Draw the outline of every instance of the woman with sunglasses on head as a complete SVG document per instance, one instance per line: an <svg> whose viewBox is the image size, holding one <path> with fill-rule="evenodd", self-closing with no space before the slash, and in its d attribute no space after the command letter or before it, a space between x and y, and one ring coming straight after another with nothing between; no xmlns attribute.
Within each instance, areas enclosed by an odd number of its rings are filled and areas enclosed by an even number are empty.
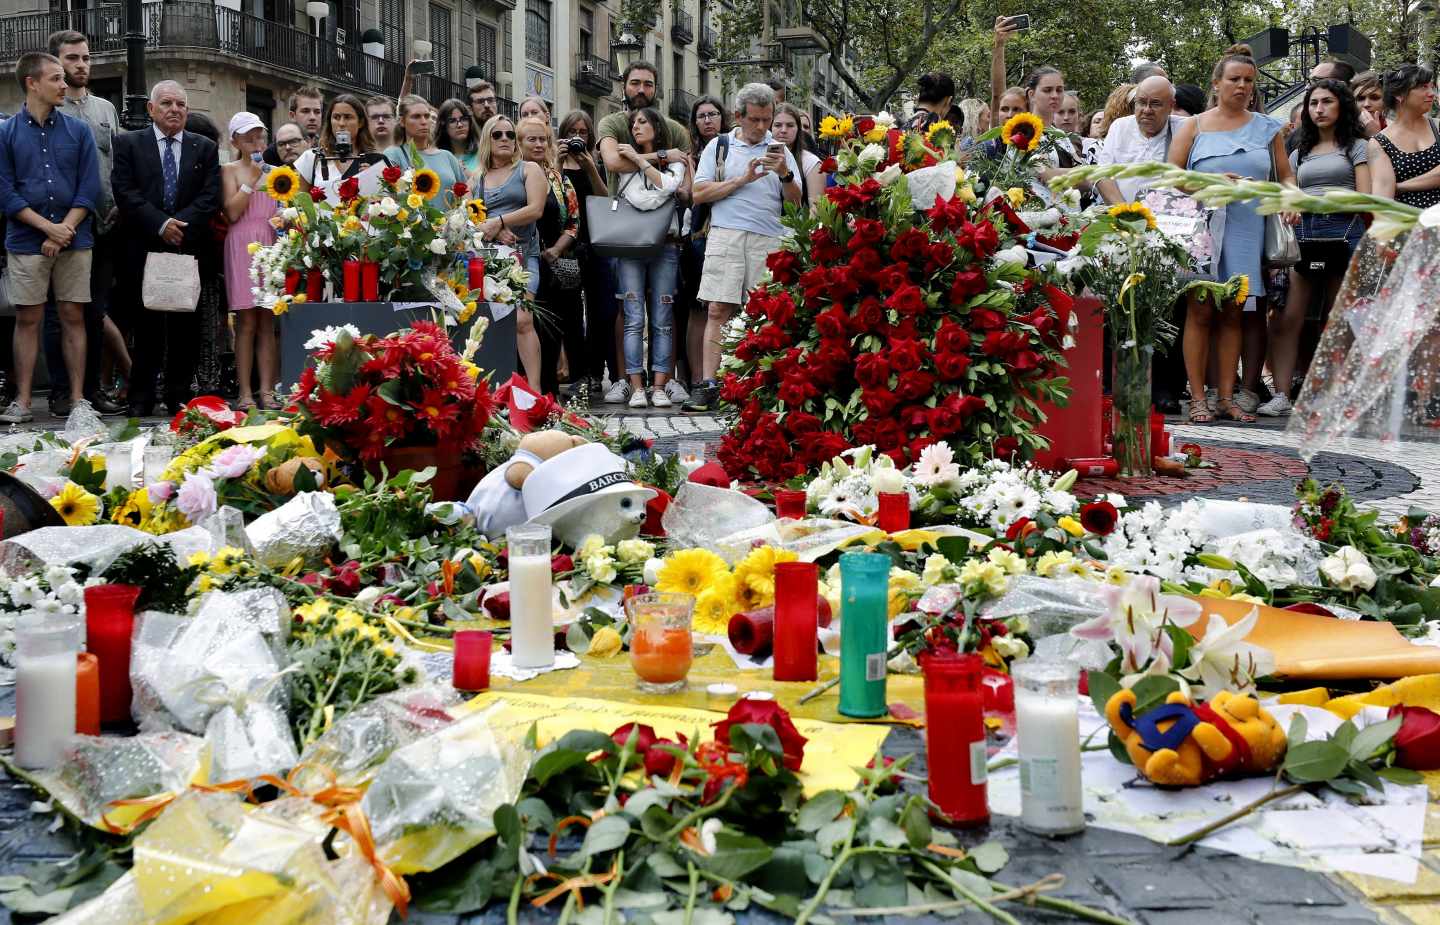
<svg viewBox="0 0 1440 925"><path fill-rule="evenodd" d="M427 101L418 95L408 95L400 98L398 122L395 132L396 144L383 152L386 159L393 165L406 169L414 168L416 159L438 175L442 192L438 201L445 208L456 201L452 188L457 184L466 182L467 172L455 154L439 146L440 134L437 130L437 112Z"/></svg>
<svg viewBox="0 0 1440 925"><path fill-rule="evenodd" d="M467 174L474 171L479 162L478 157L480 130L468 105L456 99L449 99L440 105L438 120L441 147L449 151L458 159Z"/></svg>
<svg viewBox="0 0 1440 925"><path fill-rule="evenodd" d="M574 187L559 169L557 151L548 121L532 117L521 119L517 126L518 141L524 161L539 166L546 180L544 208L535 226L540 252L540 285L536 295L557 323L541 333L541 390L546 393L558 393L558 370L562 344L574 378L581 378L585 363L585 348L579 266L574 261L573 250L579 238L579 203Z"/></svg>
<svg viewBox="0 0 1440 925"><path fill-rule="evenodd" d="M310 186L326 188L361 172L368 167L385 159L376 149L369 132L365 106L356 96L342 93L334 98L323 121L321 134L316 147L303 153L295 162L294 169Z"/></svg>
<svg viewBox="0 0 1440 925"><path fill-rule="evenodd" d="M1375 195L1393 198L1402 203L1422 208L1440 205L1440 124L1429 115L1435 106L1436 94L1433 73L1426 66L1406 64L1386 74L1384 81L1385 103L1394 119L1370 141L1369 155Z"/></svg>
<svg viewBox="0 0 1440 925"><path fill-rule="evenodd" d="M480 227L484 239L513 247L531 274L528 287L532 294L538 291L541 280L541 253L535 223L544 215L548 186L544 172L537 164L523 160L515 125L506 115L495 115L482 127L479 154L480 166L469 179L471 195L483 199L488 215ZM531 311L519 308L517 315L517 346L526 378L532 389L541 389L542 365L541 344Z"/></svg>

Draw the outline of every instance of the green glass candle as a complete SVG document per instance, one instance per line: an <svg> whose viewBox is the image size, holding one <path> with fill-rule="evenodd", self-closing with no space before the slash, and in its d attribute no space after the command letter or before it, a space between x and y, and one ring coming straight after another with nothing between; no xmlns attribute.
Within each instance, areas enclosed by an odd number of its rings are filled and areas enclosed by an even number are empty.
<svg viewBox="0 0 1440 925"><path fill-rule="evenodd" d="M886 689L888 581L891 564L890 556L874 553L848 553L840 557L841 585L841 671L839 712L843 715L860 718L880 717L887 712Z"/></svg>

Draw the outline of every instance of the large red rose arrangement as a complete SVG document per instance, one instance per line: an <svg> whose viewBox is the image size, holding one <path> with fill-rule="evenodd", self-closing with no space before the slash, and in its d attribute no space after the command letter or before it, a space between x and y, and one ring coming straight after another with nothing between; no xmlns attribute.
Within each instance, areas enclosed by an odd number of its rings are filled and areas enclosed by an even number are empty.
<svg viewBox="0 0 1440 925"><path fill-rule="evenodd" d="M1069 294L1015 263L993 259L1002 244L1003 219L986 208L975 209L958 198L940 199L924 214L912 212L906 181L881 182L892 159L903 156L904 146L891 143L884 158L829 189L815 217L792 215L785 220L794 233L768 261L770 280L751 293L743 315L744 330L722 368L721 399L738 407L738 418L721 442L720 460L730 474L779 481L811 471L853 445L871 444L905 466L930 444L948 440L960 458L1007 457L1044 444L1034 430L1041 402L1062 403L1069 390L1059 372L1071 301ZM865 144L857 135L846 142L854 148Z"/></svg>
<svg viewBox="0 0 1440 925"><path fill-rule="evenodd" d="M493 399L487 383L479 378L480 369L455 352L443 329L431 322L416 322L411 328L382 338L370 335L355 338L345 332L313 349L313 364L305 369L298 384L295 403L304 417L318 427L327 444L337 449L345 448L366 461L380 459L387 445L437 446L467 449L478 439L492 416Z"/></svg>

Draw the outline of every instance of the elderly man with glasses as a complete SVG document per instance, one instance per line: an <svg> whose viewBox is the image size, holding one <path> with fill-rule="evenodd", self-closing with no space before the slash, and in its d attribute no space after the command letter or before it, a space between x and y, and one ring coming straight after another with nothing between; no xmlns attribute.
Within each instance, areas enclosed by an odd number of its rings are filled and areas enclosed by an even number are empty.
<svg viewBox="0 0 1440 925"><path fill-rule="evenodd" d="M1160 162L1166 159L1172 137L1183 121L1182 117L1173 114L1175 95L1174 87L1165 76L1153 76L1145 79L1134 90L1134 115L1119 118L1110 126L1097 160L1100 165ZM1143 179L1129 178L1117 180L1102 180L1097 185L1100 194L1107 203L1132 201L1148 185Z"/></svg>
<svg viewBox="0 0 1440 925"><path fill-rule="evenodd" d="M293 166L296 161L310 146L299 125L294 122L286 122L276 130L274 146L277 157L282 165Z"/></svg>

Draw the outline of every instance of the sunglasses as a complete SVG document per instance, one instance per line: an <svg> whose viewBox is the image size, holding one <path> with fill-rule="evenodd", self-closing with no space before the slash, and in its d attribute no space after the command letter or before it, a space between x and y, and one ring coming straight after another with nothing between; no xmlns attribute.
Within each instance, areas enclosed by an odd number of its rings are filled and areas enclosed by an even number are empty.
<svg viewBox="0 0 1440 925"><path fill-rule="evenodd" d="M491 140L500 140L504 139L513 140L517 137L515 131L495 130L491 132Z"/></svg>

